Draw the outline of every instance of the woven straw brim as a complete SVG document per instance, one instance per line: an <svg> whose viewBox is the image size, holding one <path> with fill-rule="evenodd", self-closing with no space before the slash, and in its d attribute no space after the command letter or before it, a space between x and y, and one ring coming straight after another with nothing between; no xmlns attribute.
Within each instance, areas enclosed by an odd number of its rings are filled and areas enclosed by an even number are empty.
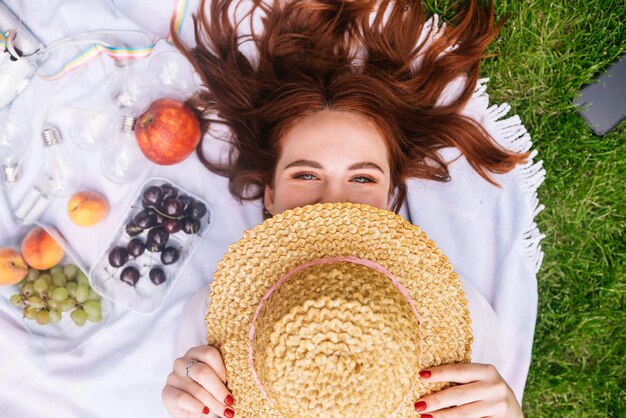
<svg viewBox="0 0 626 418"><path fill-rule="evenodd" d="M345 203L314 205L287 211L246 232L241 240L231 246L219 265L212 284L209 307L206 318L209 344L220 350L226 367L227 386L237 401L236 409L238 417L290 417L269 403L256 384L249 366L248 352L250 328L255 311L261 300L278 279L295 268L309 261L340 256L354 257L373 261L385 267L408 292L422 320L420 328L422 351L420 369L442 364L470 361L470 348L472 340L468 307L459 279L447 259L423 231L392 212L377 209L370 206ZM411 394L403 400L395 417L415 417L414 400L448 385L442 384L426 384L417 378ZM359 413L345 416L381 418L363 408ZM380 347L379 358L390 355ZM383 383L371 380L368 384L375 386Z"/></svg>

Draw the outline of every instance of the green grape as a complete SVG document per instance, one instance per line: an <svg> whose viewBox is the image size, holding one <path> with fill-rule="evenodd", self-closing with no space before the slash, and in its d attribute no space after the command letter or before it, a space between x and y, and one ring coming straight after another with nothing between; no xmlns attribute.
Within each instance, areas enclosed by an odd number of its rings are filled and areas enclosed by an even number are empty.
<svg viewBox="0 0 626 418"><path fill-rule="evenodd" d="M49 312L44 310L42 310L37 313L35 318L37 323L41 325L47 325L49 322Z"/></svg>
<svg viewBox="0 0 626 418"><path fill-rule="evenodd" d="M53 301L60 302L66 300L69 294L66 288L61 287L54 289L51 293L51 297Z"/></svg>
<svg viewBox="0 0 626 418"><path fill-rule="evenodd" d="M61 272L56 272L52 277L52 283L56 286L61 287L65 287L67 283L67 280L65 275Z"/></svg>
<svg viewBox="0 0 626 418"><path fill-rule="evenodd" d="M95 301L88 301L83 304L83 308L86 313L89 317L93 316L99 313L101 313L101 306L99 302Z"/></svg>
<svg viewBox="0 0 626 418"><path fill-rule="evenodd" d="M28 298L28 302L29 306L31 306L36 309L41 309L45 307L45 304L41 297L37 296L31 296Z"/></svg>
<svg viewBox="0 0 626 418"><path fill-rule="evenodd" d="M82 285L89 286L89 281L87 277L80 269L76 275L75 279L78 285Z"/></svg>
<svg viewBox="0 0 626 418"><path fill-rule="evenodd" d="M99 301L101 300L101 296L92 289L90 289L89 292L88 301Z"/></svg>
<svg viewBox="0 0 626 418"><path fill-rule="evenodd" d="M68 264L63 267L63 271L65 275L69 280L74 279L76 275L78 272L78 268L77 266L72 264Z"/></svg>
<svg viewBox="0 0 626 418"><path fill-rule="evenodd" d="M49 313L49 319L50 323L56 323L60 321L62 316L62 315L60 311L56 309L50 309L48 313Z"/></svg>
<svg viewBox="0 0 626 418"><path fill-rule="evenodd" d="M22 287L21 291L23 295L27 297L31 296L34 292L34 287L32 283L27 283Z"/></svg>
<svg viewBox="0 0 626 418"><path fill-rule="evenodd" d="M25 306L24 299L22 295L20 294L15 294L10 297L10 301L12 305L16 306L21 308Z"/></svg>
<svg viewBox="0 0 626 418"><path fill-rule="evenodd" d="M88 320L94 323L98 323L102 321L102 314L103 313L99 312L93 315L88 315Z"/></svg>
<svg viewBox="0 0 626 418"><path fill-rule="evenodd" d="M52 276L53 275L58 272L62 272L62 266L58 265L53 267L49 270L49 272Z"/></svg>
<svg viewBox="0 0 626 418"><path fill-rule="evenodd" d="M38 278L33 284L34 290L39 293L43 293L47 291L49 286L47 281L46 280L42 278Z"/></svg>
<svg viewBox="0 0 626 418"><path fill-rule="evenodd" d="M38 310L31 306L26 306L24 310L24 317L25 317L29 319L35 319L36 316L38 312Z"/></svg>
<svg viewBox="0 0 626 418"><path fill-rule="evenodd" d="M39 278L44 279L48 284L52 283L52 275L48 273L44 273L40 275Z"/></svg>
<svg viewBox="0 0 626 418"><path fill-rule="evenodd" d="M73 282L69 282L68 284L67 282L66 288L68 292L71 297L75 297L76 293L77 285L78 287L77 283Z"/></svg>
<svg viewBox="0 0 626 418"><path fill-rule="evenodd" d="M83 326L87 320L87 316L85 312L81 309L75 309L75 310L71 312L70 316L74 322L77 326Z"/></svg>
<svg viewBox="0 0 626 418"><path fill-rule="evenodd" d="M26 283L26 282L27 281L23 280L21 281L16 284L16 288L21 291L23 287Z"/></svg>
<svg viewBox="0 0 626 418"><path fill-rule="evenodd" d="M67 312L71 310L75 307L75 304L73 300L69 299L66 299L59 303L59 307L62 312Z"/></svg>
<svg viewBox="0 0 626 418"><path fill-rule="evenodd" d="M26 281L30 282L34 282L36 280L40 277L40 271L32 268L29 268L26 278Z"/></svg>
<svg viewBox="0 0 626 418"><path fill-rule="evenodd" d="M58 302L55 300L50 298L46 300L47 305L49 309L59 309L59 302Z"/></svg>
<svg viewBox="0 0 626 418"><path fill-rule="evenodd" d="M83 284L79 284L77 288L75 297L77 301L77 302L82 303L86 301L89 295L89 288Z"/></svg>

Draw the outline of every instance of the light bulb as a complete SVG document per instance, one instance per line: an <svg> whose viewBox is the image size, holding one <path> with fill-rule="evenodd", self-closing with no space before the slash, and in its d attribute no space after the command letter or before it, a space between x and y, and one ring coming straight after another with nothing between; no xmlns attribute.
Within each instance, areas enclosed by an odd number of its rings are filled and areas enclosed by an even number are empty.
<svg viewBox="0 0 626 418"><path fill-rule="evenodd" d="M44 148L44 160L43 167L36 182L35 186L41 193L50 197L67 197L77 190L79 182L76 171L68 160L61 135L57 128L49 125L42 130L42 136Z"/></svg>
<svg viewBox="0 0 626 418"><path fill-rule="evenodd" d="M34 187L30 188L15 209L14 214L15 218L26 225L38 220L48 206L52 198L59 197L68 197L78 189L79 185L77 174L71 163L67 158L60 132L54 126L45 125L41 134L43 141L43 164L41 170L35 180Z"/></svg>
<svg viewBox="0 0 626 418"><path fill-rule="evenodd" d="M2 187L8 188L19 179L22 160L28 147L28 140L25 127L17 118L7 112L2 112L0 115L0 165L1 171L0 175Z"/></svg>
<svg viewBox="0 0 626 418"><path fill-rule="evenodd" d="M5 1L0 1L0 29L5 36L8 34L8 38L0 49L0 109L11 104L15 98L25 89L37 69L43 48L43 43L38 39L24 22L22 18L17 16L14 11L9 8ZM12 42L14 49L9 49L9 38ZM9 30L7 34L3 32Z"/></svg>
<svg viewBox="0 0 626 418"><path fill-rule="evenodd" d="M190 94L193 90L193 84L194 84L192 67L188 60L178 51L166 51L158 54L151 58L149 66L149 73L155 80L155 84L167 93L181 96L181 98Z"/></svg>
<svg viewBox="0 0 626 418"><path fill-rule="evenodd" d="M149 103L150 99L149 86L132 68L132 61L128 59L118 59L114 61L115 65L108 87L109 97L117 108L146 107Z"/></svg>
<svg viewBox="0 0 626 418"><path fill-rule="evenodd" d="M86 109L75 109L73 115L73 120L69 127L70 135L75 144L85 151L95 151L101 148L110 134L110 127L114 122L118 113L118 109L112 106L106 106L98 108L85 110Z"/></svg>
<svg viewBox="0 0 626 418"><path fill-rule="evenodd" d="M102 172L109 181L120 184L130 183L139 178L148 168L148 164L137 143L134 133L134 128L137 120L135 116L131 114L124 114L121 118L121 124L119 125L115 136L104 153L102 154L101 165Z"/></svg>

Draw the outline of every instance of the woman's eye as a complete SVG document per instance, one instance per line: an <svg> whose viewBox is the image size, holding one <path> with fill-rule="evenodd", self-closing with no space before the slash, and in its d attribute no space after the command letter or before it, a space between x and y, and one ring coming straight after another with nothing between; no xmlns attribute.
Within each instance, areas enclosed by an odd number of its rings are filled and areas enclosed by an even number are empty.
<svg viewBox="0 0 626 418"><path fill-rule="evenodd" d="M296 179L307 180L314 180L317 178L314 174L310 173L299 173L295 175L292 177Z"/></svg>
<svg viewBox="0 0 626 418"><path fill-rule="evenodd" d="M370 177L366 176L357 176L353 178L350 180L359 183L375 183L375 180Z"/></svg>

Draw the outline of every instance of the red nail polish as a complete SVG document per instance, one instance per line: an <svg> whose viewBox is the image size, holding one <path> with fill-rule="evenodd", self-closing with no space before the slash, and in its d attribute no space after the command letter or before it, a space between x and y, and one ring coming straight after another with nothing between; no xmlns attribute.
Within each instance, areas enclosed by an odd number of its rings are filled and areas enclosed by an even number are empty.
<svg viewBox="0 0 626 418"><path fill-rule="evenodd" d="M208 407L206 406L205 405L202 411L203 414L207 415L210 411Z"/></svg>
<svg viewBox="0 0 626 418"><path fill-rule="evenodd" d="M420 417L423 418L433 418L432 415L428 414L421 414Z"/></svg>
<svg viewBox="0 0 626 418"><path fill-rule="evenodd" d="M228 406L232 405L234 402L235 401L233 397L230 394L225 398L224 403Z"/></svg>
<svg viewBox="0 0 626 418"><path fill-rule="evenodd" d="M235 412L231 409L227 408L224 413L225 417L228 418L233 418L235 414Z"/></svg>
<svg viewBox="0 0 626 418"><path fill-rule="evenodd" d="M424 371L420 371L419 374L421 378L426 379L431 377L431 371L429 370L422 370Z"/></svg>
<svg viewBox="0 0 626 418"><path fill-rule="evenodd" d="M414 406L416 411L418 412L423 411L427 408L427 404L426 403L422 401L419 401L414 404Z"/></svg>

